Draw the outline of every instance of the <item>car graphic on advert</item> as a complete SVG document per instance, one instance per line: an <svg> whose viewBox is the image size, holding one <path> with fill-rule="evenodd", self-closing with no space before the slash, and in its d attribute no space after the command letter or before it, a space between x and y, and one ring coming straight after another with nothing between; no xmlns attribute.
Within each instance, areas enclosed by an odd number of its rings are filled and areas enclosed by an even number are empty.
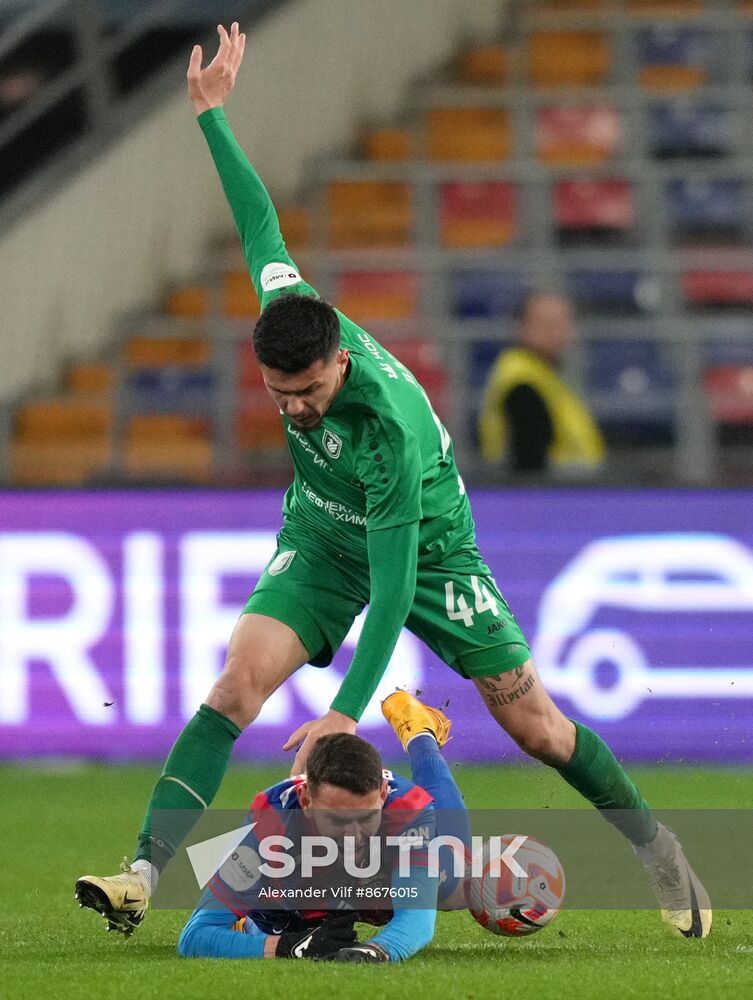
<svg viewBox="0 0 753 1000"><path fill-rule="evenodd" d="M651 625L656 616L671 614L691 624L720 621L720 613L750 614L750 632L753 636L753 552L740 542L723 534L697 533L665 533L601 538L587 545L547 587L540 604L532 652L545 683L552 694L566 697L579 710L592 718L617 720L632 714L646 698L692 698L753 697L753 641L740 644L741 665L686 662L652 664L646 643L639 636L651 636ZM601 624L611 614L638 623L633 630ZM605 663L611 666L611 683L602 685L599 672Z"/></svg>

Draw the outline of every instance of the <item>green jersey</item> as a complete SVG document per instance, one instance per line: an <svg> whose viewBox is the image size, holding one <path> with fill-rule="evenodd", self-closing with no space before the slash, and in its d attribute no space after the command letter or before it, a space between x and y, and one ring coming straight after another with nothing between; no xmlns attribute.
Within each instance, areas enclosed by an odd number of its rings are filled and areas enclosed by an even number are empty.
<svg viewBox="0 0 753 1000"><path fill-rule="evenodd" d="M371 576L370 610L349 674L333 706L357 718L385 669L416 588L416 567L423 562L439 563L446 554L475 550L474 529L470 508L455 462L452 441L412 373L357 325L339 313L341 346L350 352L348 377L318 427L302 431L282 415L296 476L283 501L285 521L310 540L311 546L362 565ZM303 281L285 247L274 207L264 187L234 137L222 109L212 109L199 116L242 241L245 259L263 309L281 294L317 295L316 290ZM356 673L369 678L352 699L340 695ZM394 532L411 525L416 534Z"/></svg>

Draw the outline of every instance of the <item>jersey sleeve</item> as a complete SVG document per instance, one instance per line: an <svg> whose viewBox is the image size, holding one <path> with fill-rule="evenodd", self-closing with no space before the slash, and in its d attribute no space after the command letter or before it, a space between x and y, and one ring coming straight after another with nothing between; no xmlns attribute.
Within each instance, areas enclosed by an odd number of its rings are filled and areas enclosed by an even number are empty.
<svg viewBox="0 0 753 1000"><path fill-rule="evenodd" d="M235 138L222 107L204 111L197 119L209 146L227 200L230 206L241 241L247 266L263 310L274 298L285 292L317 296L315 289L303 280L287 251L280 229L278 217L271 199L262 182Z"/></svg>
<svg viewBox="0 0 753 1000"><path fill-rule="evenodd" d="M421 456L418 440L408 427L393 418L374 415L366 416L355 462L355 471L364 489L366 498L366 530L391 528L420 521L422 516L421 493Z"/></svg>

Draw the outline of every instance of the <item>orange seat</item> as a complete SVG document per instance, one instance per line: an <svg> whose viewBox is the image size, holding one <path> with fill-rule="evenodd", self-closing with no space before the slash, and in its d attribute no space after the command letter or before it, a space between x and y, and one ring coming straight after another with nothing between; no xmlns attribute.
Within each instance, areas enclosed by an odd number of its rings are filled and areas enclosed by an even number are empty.
<svg viewBox="0 0 753 1000"><path fill-rule="evenodd" d="M531 34L529 41L529 71L531 82L540 87L593 86L603 82L611 70L611 61L607 37L599 32L538 31Z"/></svg>
<svg viewBox="0 0 753 1000"><path fill-rule="evenodd" d="M379 162L400 162L409 160L412 156L414 151L414 141L412 133L406 129L386 128L373 132L367 136L364 143L364 155L366 159Z"/></svg>
<svg viewBox="0 0 753 1000"><path fill-rule="evenodd" d="M480 108L453 108L432 109L427 115L427 153L430 160L442 162L452 161L471 162L496 162L506 160L511 152L513 142L508 111L503 110Z"/></svg>
<svg viewBox="0 0 753 1000"><path fill-rule="evenodd" d="M334 248L360 248L405 246L410 242L413 222L412 192L409 186L401 183L373 181L336 181L329 183L327 191L328 227L329 245Z"/></svg>
<svg viewBox="0 0 753 1000"><path fill-rule="evenodd" d="M209 296L208 289L204 287L191 285L175 289L167 298L164 311L169 315L190 318L204 318L209 312Z"/></svg>
<svg viewBox="0 0 753 1000"><path fill-rule="evenodd" d="M167 437L154 440L140 439L128 439L126 443L125 456L125 467L127 475L132 478L140 479L173 481L177 480L200 483L206 483L211 479L212 465L212 449L210 441L199 438Z"/></svg>
<svg viewBox="0 0 753 1000"><path fill-rule="evenodd" d="M240 448L248 449L280 449L286 446L285 430L278 409L264 390L247 390L243 397L237 414L235 426L236 440Z"/></svg>
<svg viewBox="0 0 753 1000"><path fill-rule="evenodd" d="M749 16L753 14L753 0L739 0L738 5L738 10L741 14Z"/></svg>
<svg viewBox="0 0 753 1000"><path fill-rule="evenodd" d="M162 337L134 336L127 341L124 350L126 363L131 367L144 368L172 366L195 368L207 366L211 357L211 346L207 341L197 337Z"/></svg>
<svg viewBox="0 0 753 1000"><path fill-rule="evenodd" d="M83 394L108 394L113 388L114 378L112 370L108 365L96 363L78 364L69 370L66 377L66 388L73 392Z"/></svg>
<svg viewBox="0 0 753 1000"><path fill-rule="evenodd" d="M622 125L619 111L610 107L585 108L577 106L546 107L538 110L536 116L535 138L536 154L539 161L551 166L588 166L604 162L617 153L622 141Z"/></svg>
<svg viewBox="0 0 753 1000"><path fill-rule="evenodd" d="M248 271L244 270L227 271L223 276L223 311L226 316L233 318L258 318L260 310L259 302Z"/></svg>
<svg viewBox="0 0 753 1000"><path fill-rule="evenodd" d="M73 438L79 440L98 439L109 434L112 427L112 407L109 401L90 397L68 396L55 399L35 401L21 406L16 415L16 432L18 439L45 442L59 441Z"/></svg>
<svg viewBox="0 0 753 1000"><path fill-rule="evenodd" d="M701 0L628 0L628 11L635 16L664 17L678 17L687 18L702 11L703 7Z"/></svg>
<svg viewBox="0 0 753 1000"><path fill-rule="evenodd" d="M418 275L404 272L353 272L342 274L338 277L335 301L339 309L350 318L359 323L377 320L391 320L405 318L415 314L418 307L419 281Z"/></svg>
<svg viewBox="0 0 753 1000"><path fill-rule="evenodd" d="M330 183L327 193L330 241L333 246L348 247L393 246L403 245L408 242L413 220L411 191L407 185L387 182L369 181L343 181Z"/></svg>
<svg viewBox="0 0 753 1000"><path fill-rule="evenodd" d="M696 66L668 65L649 65L641 68L638 75L640 85L646 89L659 91L668 90L685 90L700 86L708 82L708 73L704 68Z"/></svg>
<svg viewBox="0 0 753 1000"><path fill-rule="evenodd" d="M713 418L719 423L736 425L753 424L753 366L738 366L728 365L711 368L704 374L704 387L708 404Z"/></svg>
<svg viewBox="0 0 753 1000"><path fill-rule="evenodd" d="M469 50L461 57L457 69L457 78L459 82L480 86L504 85L507 81L510 73L510 55L507 49L497 44L491 44Z"/></svg>
<svg viewBox="0 0 753 1000"><path fill-rule="evenodd" d="M517 191L514 185L502 182L484 182L480 183L452 183L443 185L440 194L440 234L443 245L453 248L475 248L505 246L517 236Z"/></svg>
<svg viewBox="0 0 753 1000"><path fill-rule="evenodd" d="M311 233L311 216L309 211L301 206L287 206L278 211L280 227L287 247L292 254L305 249L310 245Z"/></svg>
<svg viewBox="0 0 753 1000"><path fill-rule="evenodd" d="M108 435L100 435L86 440L66 439L44 441L15 439L10 445L9 454L10 477L13 483L20 486L83 486L94 477L106 471L111 459L111 443Z"/></svg>
<svg viewBox="0 0 753 1000"><path fill-rule="evenodd" d="M131 418L126 429L125 456L125 466L127 474L134 478L165 480L179 479L194 482L207 482L211 476L212 464L212 450L207 420L179 415L138 415Z"/></svg>

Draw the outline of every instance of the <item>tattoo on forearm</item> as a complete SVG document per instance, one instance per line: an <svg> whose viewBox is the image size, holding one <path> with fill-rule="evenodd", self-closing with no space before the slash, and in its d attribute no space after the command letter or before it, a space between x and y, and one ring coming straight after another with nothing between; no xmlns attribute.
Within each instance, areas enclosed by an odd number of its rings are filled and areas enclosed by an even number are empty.
<svg viewBox="0 0 753 1000"><path fill-rule="evenodd" d="M492 676L478 678L481 693L489 707L502 707L512 704L523 697L534 687L536 680L533 671L522 666L506 672Z"/></svg>

